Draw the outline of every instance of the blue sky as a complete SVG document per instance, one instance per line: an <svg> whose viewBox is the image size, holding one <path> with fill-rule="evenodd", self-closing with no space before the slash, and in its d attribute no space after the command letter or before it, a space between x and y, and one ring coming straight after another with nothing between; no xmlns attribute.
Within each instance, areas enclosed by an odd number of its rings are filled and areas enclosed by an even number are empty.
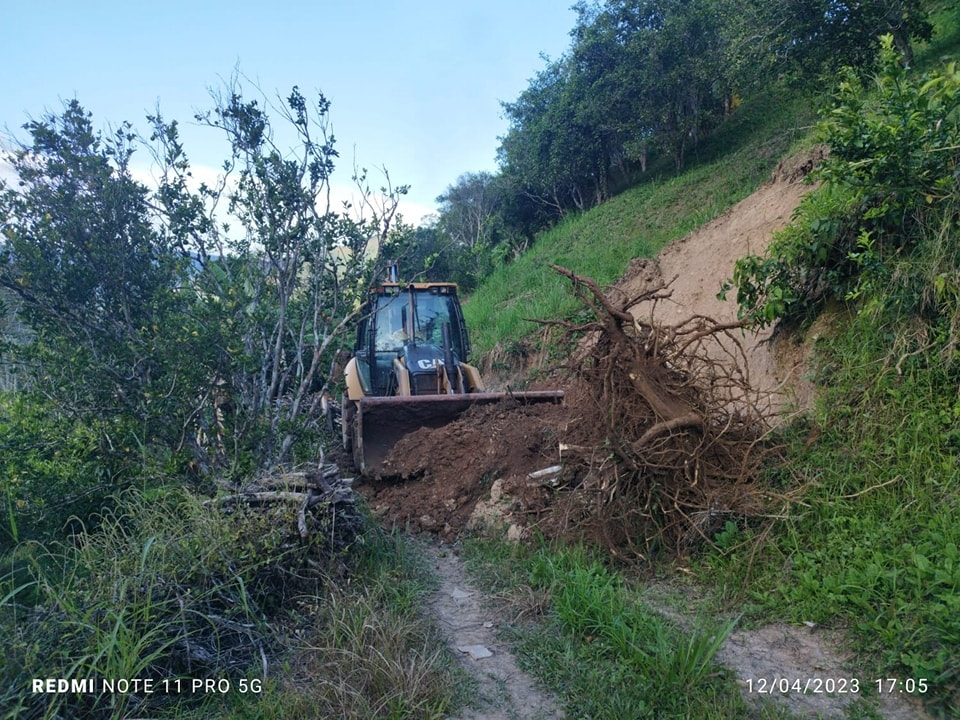
<svg viewBox="0 0 960 720"><path fill-rule="evenodd" d="M349 186L352 166L388 169L392 182L412 185L405 214L412 219L435 207L434 199L463 172L495 169L497 138L507 130L499 102L514 100L544 63L540 53L556 58L567 49L575 17L571 0L490 0L471 2L437 0L273 2L163 0L149 3L112 0L0 0L0 21L5 29L0 53L0 128L24 136L18 126L76 97L101 127L127 120L146 133L145 115L159 106L166 118L180 120L186 150L196 165L217 167L226 155L212 132L188 125L195 110L211 107L209 88L220 86L237 68L273 99L296 85L309 97L318 88L330 99L333 130L341 156L334 182Z"/></svg>

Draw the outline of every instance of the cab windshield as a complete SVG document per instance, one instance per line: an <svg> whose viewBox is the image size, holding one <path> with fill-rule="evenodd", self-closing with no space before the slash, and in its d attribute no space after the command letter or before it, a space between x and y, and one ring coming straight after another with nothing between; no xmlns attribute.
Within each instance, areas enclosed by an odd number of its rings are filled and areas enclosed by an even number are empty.
<svg viewBox="0 0 960 720"><path fill-rule="evenodd" d="M375 347L378 352L398 350L412 340L416 344L426 344L442 347L442 328L444 323L451 323L450 340L453 352L460 358L464 358L463 349L460 345L460 335L456 330L455 296L441 294L426 289L401 292L395 295L382 295L377 298Z"/></svg>

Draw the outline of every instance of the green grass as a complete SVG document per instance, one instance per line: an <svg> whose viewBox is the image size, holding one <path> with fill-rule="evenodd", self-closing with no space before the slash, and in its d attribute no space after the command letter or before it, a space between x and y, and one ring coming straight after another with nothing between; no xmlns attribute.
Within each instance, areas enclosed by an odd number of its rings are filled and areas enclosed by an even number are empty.
<svg viewBox="0 0 960 720"><path fill-rule="evenodd" d="M130 494L118 502L118 510L103 517L96 530L64 545L22 544L2 558L0 577L0 631L6 642L0 661L0 705L3 718L78 717L111 719L136 716L179 718L441 718L448 708L464 703L470 686L450 656L435 627L418 610L431 586L429 573L403 537L384 533L372 524L347 579L312 574L298 544L289 545L281 528L292 523L290 514L225 514L182 491L145 496ZM79 694L32 694L32 678L95 679L96 690ZM152 679L155 689L153 694L103 691L101 681L128 678ZM193 680L210 678L228 692L192 692Z"/></svg>
<svg viewBox="0 0 960 720"><path fill-rule="evenodd" d="M701 558L695 567L703 586L716 592L701 621L682 629L645 602L642 590L584 550L469 543L466 555L485 587L507 604L510 636L524 665L557 694L570 718L695 718L786 717L781 711L748 709L731 675L711 662L718 644L731 627L724 612L707 619L721 602L747 622L808 620L852 630L864 674L928 679L930 709L943 717L960 717L960 599L960 406L957 375L922 354L891 362L892 328L860 318L822 346L821 401L810 420L785 431L791 462L773 479L784 489L805 488L755 556L749 553L760 529L731 520L716 539L719 550ZM97 487L101 480L86 473L91 440L83 427L45 434L32 427L37 421L5 403L0 421L7 438L38 438L29 455L8 452L1 489L0 628L6 644L0 659L0 704L6 717L126 717L133 713L172 718L440 718L469 700L470 682L443 649L436 630L419 612L432 580L404 538L373 531L349 578L334 589L303 585L281 567L292 551L279 545L276 524L228 521L204 510L198 499L177 495L128 496L74 544L44 546L31 542L61 528L45 514L83 474L84 486ZM479 352L526 341L535 328L523 318L563 318L577 311L562 279L544 267L552 261L608 284L623 274L631 258L648 256L728 209L766 180L780 158L809 141L813 102L784 92L750 99L698 152L682 175L652 170L650 179L587 213L569 217L474 293L465 309ZM182 643L208 643L213 655L207 676L263 681L262 692L205 699L33 696L25 692L32 677L184 675ZM938 41L917 54L922 63L955 54L960 43L959 9L943 11Z"/></svg>
<svg viewBox="0 0 960 720"><path fill-rule="evenodd" d="M866 668L878 676L925 678L930 686L925 698L942 717L960 717L960 582L960 414L956 371L948 372L936 355L905 358L898 373L895 365L901 354L891 355L892 335L861 314L831 340L820 340L820 398L809 426L795 428L787 439L791 443L790 464L779 472L785 485L806 487L784 522L779 524L750 565L750 543L724 554L708 555L700 569L702 581L745 591L754 620L809 621L851 629ZM742 540L753 530L740 527ZM812 426L816 440L810 443Z"/></svg>
<svg viewBox="0 0 960 720"><path fill-rule="evenodd" d="M437 627L420 610L425 594L436 586L421 553L409 538L372 528L361 559L350 582L330 590L324 597L304 597L296 613L305 616L297 636L291 639L281 672L260 698L246 698L233 694L227 707L221 707L216 717L238 719L324 718L406 720L441 720L451 710L469 703L475 683L450 656Z"/></svg>

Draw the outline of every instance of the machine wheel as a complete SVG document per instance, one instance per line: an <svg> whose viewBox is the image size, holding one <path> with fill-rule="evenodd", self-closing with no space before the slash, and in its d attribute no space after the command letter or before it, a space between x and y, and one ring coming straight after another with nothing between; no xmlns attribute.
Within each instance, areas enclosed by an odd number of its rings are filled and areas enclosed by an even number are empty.
<svg viewBox="0 0 960 720"><path fill-rule="evenodd" d="M337 428L337 422L340 411L333 402L326 402L325 404L324 411L327 429L331 435L335 435Z"/></svg>

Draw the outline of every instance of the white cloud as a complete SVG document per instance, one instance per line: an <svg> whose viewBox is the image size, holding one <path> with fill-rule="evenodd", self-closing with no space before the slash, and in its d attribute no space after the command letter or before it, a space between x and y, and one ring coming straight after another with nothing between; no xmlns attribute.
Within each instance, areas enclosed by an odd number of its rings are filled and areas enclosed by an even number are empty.
<svg viewBox="0 0 960 720"><path fill-rule="evenodd" d="M210 187L217 187L222 180L224 174L222 169L201 165L190 165L190 177L187 184L190 190L196 192L202 183ZM150 166L134 165L130 167L130 173L133 178L151 189L155 189L159 187L161 172L158 166L151 164Z"/></svg>
<svg viewBox="0 0 960 720"><path fill-rule="evenodd" d="M415 226L419 226L428 218L437 214L437 209L413 202L401 201L399 211L402 215L405 223Z"/></svg>
<svg viewBox="0 0 960 720"><path fill-rule="evenodd" d="M365 205L362 195L357 186L334 182L330 186L331 210L339 212L344 209L344 203L348 203L353 217L358 218L369 218L373 212L382 214L387 202L387 198L384 193L372 189ZM418 226L429 216L436 214L436 209L413 201L407 200L405 195L400 197L397 213L402 216L403 222L408 225Z"/></svg>
<svg viewBox="0 0 960 720"><path fill-rule="evenodd" d="M18 177L9 161L5 155L0 154L0 181L5 181L8 187L15 187L18 181Z"/></svg>

